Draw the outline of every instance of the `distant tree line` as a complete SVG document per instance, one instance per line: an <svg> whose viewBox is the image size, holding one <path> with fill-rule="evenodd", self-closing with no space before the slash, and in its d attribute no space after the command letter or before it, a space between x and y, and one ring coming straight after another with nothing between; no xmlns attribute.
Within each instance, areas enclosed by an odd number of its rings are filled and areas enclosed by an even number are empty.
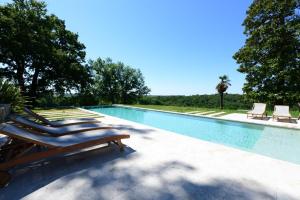
<svg viewBox="0 0 300 200"><path fill-rule="evenodd" d="M209 108L218 108L220 104L220 98L219 94L213 94L211 95L202 95L180 96L146 96L139 100L140 105L141 104L156 105L163 105L184 106L204 107ZM243 96L244 95L236 94L224 94L224 108L227 109L248 109L252 106L250 102L246 102Z"/></svg>

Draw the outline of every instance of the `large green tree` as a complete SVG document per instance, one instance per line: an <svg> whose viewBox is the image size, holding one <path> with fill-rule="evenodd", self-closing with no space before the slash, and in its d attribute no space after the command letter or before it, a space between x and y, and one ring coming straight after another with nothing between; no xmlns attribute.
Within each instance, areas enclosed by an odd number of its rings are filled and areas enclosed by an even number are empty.
<svg viewBox="0 0 300 200"><path fill-rule="evenodd" d="M247 16L243 23L245 28L244 33L247 38L244 46L233 56L236 61L240 65L238 71L242 73L246 74L246 82L244 85L243 90L247 98L254 101L270 102L272 104L292 104L300 100L300 22L300 18L299 14L300 4L300 0L254 0L247 12Z"/></svg>
<svg viewBox="0 0 300 200"><path fill-rule="evenodd" d="M90 65L93 69L95 74L94 79L94 94L98 96L103 100L112 103L130 103L135 102L141 97L149 93L150 89L145 85L144 78L140 70L136 69L126 66L121 62L115 63L110 59L103 60L99 58L95 61L90 61Z"/></svg>
<svg viewBox="0 0 300 200"><path fill-rule="evenodd" d="M46 92L54 92L62 94L66 91L75 91L86 85L90 77L89 70L84 64L85 54L85 46L78 41L78 35L66 29L65 22L56 16L47 14L46 3L34 0L15 0L11 3L0 6L0 76L5 77L16 82L24 94L34 97Z"/></svg>

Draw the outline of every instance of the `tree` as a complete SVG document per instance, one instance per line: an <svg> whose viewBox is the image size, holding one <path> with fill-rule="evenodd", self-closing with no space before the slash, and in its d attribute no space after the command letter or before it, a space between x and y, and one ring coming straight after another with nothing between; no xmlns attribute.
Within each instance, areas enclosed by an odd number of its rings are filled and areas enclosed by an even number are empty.
<svg viewBox="0 0 300 200"><path fill-rule="evenodd" d="M272 104L291 104L300 100L300 47L300 18L299 14L300 4L300 0L290 0L286 1L274 0L254 0L247 12L247 16L243 23L245 27L244 33L247 38L244 46L233 56L236 61L240 65L238 71L242 73L246 74L246 82L244 85L243 90L246 95L247 99L254 101L269 102Z"/></svg>
<svg viewBox="0 0 300 200"><path fill-rule="evenodd" d="M230 81L227 75L222 75L224 76L220 76L219 78L221 81L217 84L216 89L220 95L220 108L223 109L224 105L224 94L228 88L231 84L230 85Z"/></svg>
<svg viewBox="0 0 300 200"><path fill-rule="evenodd" d="M47 15L46 3L34 0L14 0L13 3L0 6L0 76L16 82L24 94L34 97L46 92L54 92L62 94L66 91L73 91L78 90L86 85L90 76L90 72L87 66L83 65L85 57L85 46L78 41L78 35L66 29L64 21L53 15Z"/></svg>
<svg viewBox="0 0 300 200"><path fill-rule="evenodd" d="M136 102L138 98L142 97L150 92L150 89L145 85L144 78L140 70L129 67L120 62L114 64L111 59L101 60L103 59L99 58L95 61L90 61L90 65L93 69L95 73L94 82L94 93L102 98L102 99L111 103L129 103Z"/></svg>

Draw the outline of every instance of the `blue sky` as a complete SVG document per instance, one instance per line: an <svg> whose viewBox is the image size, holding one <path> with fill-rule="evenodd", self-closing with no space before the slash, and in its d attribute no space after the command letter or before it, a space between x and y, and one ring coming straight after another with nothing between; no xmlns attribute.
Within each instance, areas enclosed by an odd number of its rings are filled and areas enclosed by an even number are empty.
<svg viewBox="0 0 300 200"><path fill-rule="evenodd" d="M145 77L146 83L151 89L151 94L168 95L174 95L209 94L216 93L215 87L218 81L218 75L227 74L231 80L232 85L229 89L228 93L242 93L242 88L245 76L236 71L238 66L232 56L244 43L245 39L242 25L246 12L252 1L248 0L239 1L235 0L213 0L209 1L203 0L125 0L47 0L49 14L53 13L65 21L68 29L79 34L81 42L86 45L87 59L92 59L109 57L116 61L121 61L130 66L141 69ZM0 0L1 3L10 1Z"/></svg>

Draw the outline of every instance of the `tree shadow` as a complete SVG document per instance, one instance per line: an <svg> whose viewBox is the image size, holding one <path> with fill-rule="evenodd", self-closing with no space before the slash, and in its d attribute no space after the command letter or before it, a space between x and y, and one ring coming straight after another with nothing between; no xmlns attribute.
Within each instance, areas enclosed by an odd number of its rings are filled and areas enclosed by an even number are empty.
<svg viewBox="0 0 300 200"><path fill-rule="evenodd" d="M277 122L290 123L297 124L297 120L295 119L278 119L276 120Z"/></svg>
<svg viewBox="0 0 300 200"><path fill-rule="evenodd" d="M147 136L148 135L152 133L155 133L155 130L148 128L137 128L133 126L129 125L121 124L108 124L110 125L114 128L112 129L123 131L129 134L131 133L129 132L133 132L137 134L144 139L151 140L152 140L152 138Z"/></svg>
<svg viewBox="0 0 300 200"><path fill-rule="evenodd" d="M264 121L268 121L272 118L270 117L264 117L266 116L262 117L258 117L254 116L255 117L250 117L250 119L259 120Z"/></svg>
<svg viewBox="0 0 300 200"><path fill-rule="evenodd" d="M137 128L133 126L129 125L118 124L114 124L112 125L114 129L123 130L129 131L133 131L137 133L147 134L155 131L153 129L143 128Z"/></svg>
<svg viewBox="0 0 300 200"><path fill-rule="evenodd" d="M69 174L76 173L82 170L88 169L92 166L98 168L106 164L104 163L110 162L112 163L119 159L125 159L131 154L135 151L129 147L125 147L124 151L120 152L118 147L112 143L110 146L101 145L90 148L83 150L66 154L62 156L55 156L45 160L17 167L10 172L13 176L11 181L7 187L0 189L0 200L13 199L20 199L33 192L43 187L56 180Z"/></svg>
<svg viewBox="0 0 300 200"><path fill-rule="evenodd" d="M73 199L115 199L130 200L135 199L139 200L146 199L202 199L206 200L213 199L228 199L232 200L243 199L247 200L254 199L275 199L277 195L282 198L294 200L295 198L285 194L274 194L275 192L256 182L251 180L234 180L217 177L210 179L205 178L206 171L200 171L190 164L176 160L169 160L164 162L153 164L136 162L141 158L139 153L128 147L122 155L113 148L105 150L95 150L72 156L58 158L52 161L48 161L38 165L34 165L26 170L16 170L17 174L9 186L0 191L0 199L20 199L29 196L38 199L46 197L51 194L51 198L70 197ZM38 196L32 193L38 193Z"/></svg>

